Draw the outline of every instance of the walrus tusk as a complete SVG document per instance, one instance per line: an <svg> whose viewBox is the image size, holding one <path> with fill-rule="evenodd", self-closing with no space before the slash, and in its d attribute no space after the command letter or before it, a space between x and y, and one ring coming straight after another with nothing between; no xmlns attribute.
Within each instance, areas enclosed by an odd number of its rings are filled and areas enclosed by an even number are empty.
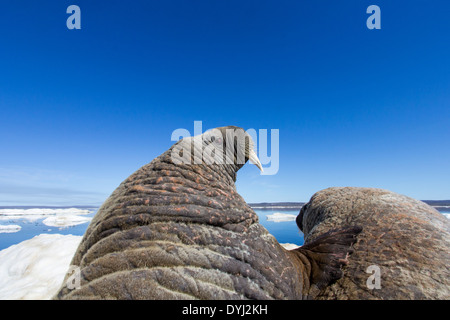
<svg viewBox="0 0 450 320"><path fill-rule="evenodd" d="M264 172L261 164L259 159L258 158L257 154L253 151L255 150L250 150L249 153L249 159L251 163L255 165L259 168L261 172Z"/></svg>

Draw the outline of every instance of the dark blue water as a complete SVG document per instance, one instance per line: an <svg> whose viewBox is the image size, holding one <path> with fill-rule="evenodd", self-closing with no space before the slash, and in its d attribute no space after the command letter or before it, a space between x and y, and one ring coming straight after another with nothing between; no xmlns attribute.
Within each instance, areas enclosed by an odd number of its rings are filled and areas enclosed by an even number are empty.
<svg viewBox="0 0 450 320"><path fill-rule="evenodd" d="M254 211L256 212L259 218L259 223L265 227L277 240L280 243L292 243L298 245L302 245L304 242L304 235L298 228L295 221L289 221L275 222L267 220L267 216L279 212L285 214L291 214L297 216L300 210L283 210L279 209L273 210L261 210L255 209Z"/></svg>

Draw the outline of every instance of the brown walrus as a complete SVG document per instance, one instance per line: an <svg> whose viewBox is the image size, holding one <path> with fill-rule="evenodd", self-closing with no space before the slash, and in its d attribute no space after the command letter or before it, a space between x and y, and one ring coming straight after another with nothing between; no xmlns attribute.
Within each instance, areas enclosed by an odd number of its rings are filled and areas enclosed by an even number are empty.
<svg viewBox="0 0 450 320"><path fill-rule="evenodd" d="M359 236L349 263L344 269L344 277L325 289L315 298L325 299L450 299L450 221L436 210L423 202L386 190L370 188L334 187L317 192L303 208L297 218L297 225L305 232L306 244L312 243L324 233L332 229L354 224L363 226L363 230Z"/></svg>
<svg viewBox="0 0 450 320"><path fill-rule="evenodd" d="M181 140L160 156L138 170L123 182L103 204L91 222L76 252L71 264L80 268L80 287L72 290L64 284L54 298L61 299L304 299L313 298L324 288L342 276L341 266L347 263L347 257L361 227L347 226L322 234L313 242L292 251L285 250L258 222L258 217L237 192L235 185L237 172L248 159L263 169L253 149L253 140L239 127L221 127L201 135Z"/></svg>

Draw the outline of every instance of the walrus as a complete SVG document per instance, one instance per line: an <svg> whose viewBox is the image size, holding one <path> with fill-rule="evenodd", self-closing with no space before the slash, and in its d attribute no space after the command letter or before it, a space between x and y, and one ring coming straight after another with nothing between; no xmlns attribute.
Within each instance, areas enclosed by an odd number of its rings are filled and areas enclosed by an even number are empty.
<svg viewBox="0 0 450 320"><path fill-rule="evenodd" d="M80 270L80 287L73 289L66 284L69 274L54 299L313 299L327 286L342 277L342 268L347 262L357 235L362 229L358 226L346 226L328 231L303 247L289 251L283 248L269 232L258 223L258 217L237 192L235 185L238 170L249 160L262 170L261 164L254 150L253 140L242 128L230 126L213 129L198 136L184 138L151 162L138 170L125 180L120 185L102 205L88 227L70 265Z"/></svg>
<svg viewBox="0 0 450 320"><path fill-rule="evenodd" d="M378 299L387 300L450 299L450 221L436 210L423 202L388 190L372 188L350 187L333 187L318 192L312 196L311 200L303 206L296 220L299 227L305 234L305 244L312 243L324 233L336 228L354 224L363 226L363 230L358 236L351 259L351 263L344 267L344 276L320 292L315 299L349 299L354 300Z"/></svg>

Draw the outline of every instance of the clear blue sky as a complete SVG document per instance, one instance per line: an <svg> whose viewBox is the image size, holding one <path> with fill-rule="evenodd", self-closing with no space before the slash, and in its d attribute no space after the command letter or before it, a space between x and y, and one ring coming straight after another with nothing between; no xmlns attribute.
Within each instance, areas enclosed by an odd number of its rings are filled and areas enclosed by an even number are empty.
<svg viewBox="0 0 450 320"><path fill-rule="evenodd" d="M244 0L114 1L73 0L69 1L5 1L0 4L0 205L54 205L99 204L129 175L172 146L171 132L179 127L193 130L194 120L202 120L204 129L227 125L259 129L280 129L280 166L277 175L261 176L254 165L246 165L238 175L237 189L248 202L277 201L306 201L317 191L332 186L356 186L384 188L420 199L450 199L450 1L360 1L254 1ZM381 30L366 29L367 7L373 3L381 7ZM81 30L68 30L66 9L71 3L81 7Z"/></svg>

